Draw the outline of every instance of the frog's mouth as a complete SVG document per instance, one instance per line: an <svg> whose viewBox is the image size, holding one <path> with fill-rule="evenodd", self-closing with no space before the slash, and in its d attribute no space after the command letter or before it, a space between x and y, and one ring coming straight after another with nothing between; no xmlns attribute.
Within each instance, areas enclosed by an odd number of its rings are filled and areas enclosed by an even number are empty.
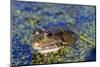
<svg viewBox="0 0 100 67"><path fill-rule="evenodd" d="M42 48L43 49L37 51L42 54L46 53L55 52L53 51L57 51L62 47L58 47L56 44L54 45Z"/></svg>

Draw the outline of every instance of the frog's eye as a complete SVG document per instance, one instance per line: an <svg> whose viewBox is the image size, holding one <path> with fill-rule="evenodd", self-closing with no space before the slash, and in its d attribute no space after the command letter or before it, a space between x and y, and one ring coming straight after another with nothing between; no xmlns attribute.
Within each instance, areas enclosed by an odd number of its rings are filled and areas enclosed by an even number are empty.
<svg viewBox="0 0 100 67"><path fill-rule="evenodd" d="M47 35L48 37L52 37L52 33L48 33Z"/></svg>

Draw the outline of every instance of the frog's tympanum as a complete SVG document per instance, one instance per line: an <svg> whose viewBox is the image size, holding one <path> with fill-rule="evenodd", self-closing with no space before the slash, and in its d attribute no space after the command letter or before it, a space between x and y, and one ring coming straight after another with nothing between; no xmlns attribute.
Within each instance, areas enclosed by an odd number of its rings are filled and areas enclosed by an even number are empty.
<svg viewBox="0 0 100 67"><path fill-rule="evenodd" d="M32 47L38 51L38 52L42 54L52 52L57 51L65 46L70 46L75 44L77 40L77 38L74 32L72 31L64 31L50 32L48 30L48 32L43 29L39 29L34 33L35 37L34 40L32 42Z"/></svg>

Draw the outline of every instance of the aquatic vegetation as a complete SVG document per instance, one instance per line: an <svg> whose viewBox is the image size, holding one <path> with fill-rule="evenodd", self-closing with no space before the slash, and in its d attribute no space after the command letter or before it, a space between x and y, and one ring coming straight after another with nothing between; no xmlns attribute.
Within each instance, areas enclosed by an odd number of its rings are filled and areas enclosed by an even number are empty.
<svg viewBox="0 0 100 67"><path fill-rule="evenodd" d="M36 64L45 64L58 63L64 62L66 55L69 50L68 51L68 47L66 47L64 48L59 50L55 52L53 52L46 54L42 55L44 54L36 53L36 54L33 59L33 63Z"/></svg>
<svg viewBox="0 0 100 67"><path fill-rule="evenodd" d="M11 37L11 41L12 46L11 50L12 54L11 56L12 64L13 66L28 65L43 64L62 63L76 62L87 61L95 61L96 55L95 49L96 49L96 27L96 14L96 10L95 6L86 6L80 5L62 4L44 3L32 2L28 2L12 1L11 6ZM38 51L44 50L48 51L47 50L52 48L52 47L56 48L60 48L59 49L46 53L41 53ZM37 44L39 45L37 46L42 48L36 49L36 46L33 45ZM42 32L41 30L42 28ZM39 29L39 33L38 31Z"/></svg>
<svg viewBox="0 0 100 67"><path fill-rule="evenodd" d="M80 40L81 39L92 45L94 45L94 43L90 41L89 41L85 38L82 36L80 36Z"/></svg>

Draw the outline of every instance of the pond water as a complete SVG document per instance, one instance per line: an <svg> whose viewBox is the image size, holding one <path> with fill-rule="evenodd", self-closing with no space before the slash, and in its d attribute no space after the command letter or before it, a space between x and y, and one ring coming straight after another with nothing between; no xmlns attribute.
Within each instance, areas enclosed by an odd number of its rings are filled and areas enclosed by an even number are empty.
<svg viewBox="0 0 100 67"><path fill-rule="evenodd" d="M95 42L96 34L95 27L96 29L96 10L95 6L91 6L87 5L83 6L84 5L78 5L64 4L46 3L32 2L12 1L11 6L11 27L12 25L11 32L11 37L12 35L11 42L12 46L11 51L12 52L11 56L12 64L15 65L19 66L22 65L34 65L35 63L31 61L35 61L34 60L33 58L36 51L31 47L31 41L34 37L34 36L33 32L36 31L37 28L43 28L47 30L45 31L56 32L60 30L64 30L65 31L69 30L74 32L78 35L79 39L79 43L75 46L74 47L70 47L66 48L68 51L65 57L64 56L65 60L62 62L72 62L89 61L94 61L95 59L95 50L91 50L93 49L97 49L94 47L96 46ZM31 18L37 19L39 23L38 23L34 20L29 19ZM29 18L28 22L26 19L26 18ZM57 63L57 61L54 62ZM60 57L59 59L61 59ZM34 23L35 22L37 23ZM88 58L89 57L91 58Z"/></svg>

